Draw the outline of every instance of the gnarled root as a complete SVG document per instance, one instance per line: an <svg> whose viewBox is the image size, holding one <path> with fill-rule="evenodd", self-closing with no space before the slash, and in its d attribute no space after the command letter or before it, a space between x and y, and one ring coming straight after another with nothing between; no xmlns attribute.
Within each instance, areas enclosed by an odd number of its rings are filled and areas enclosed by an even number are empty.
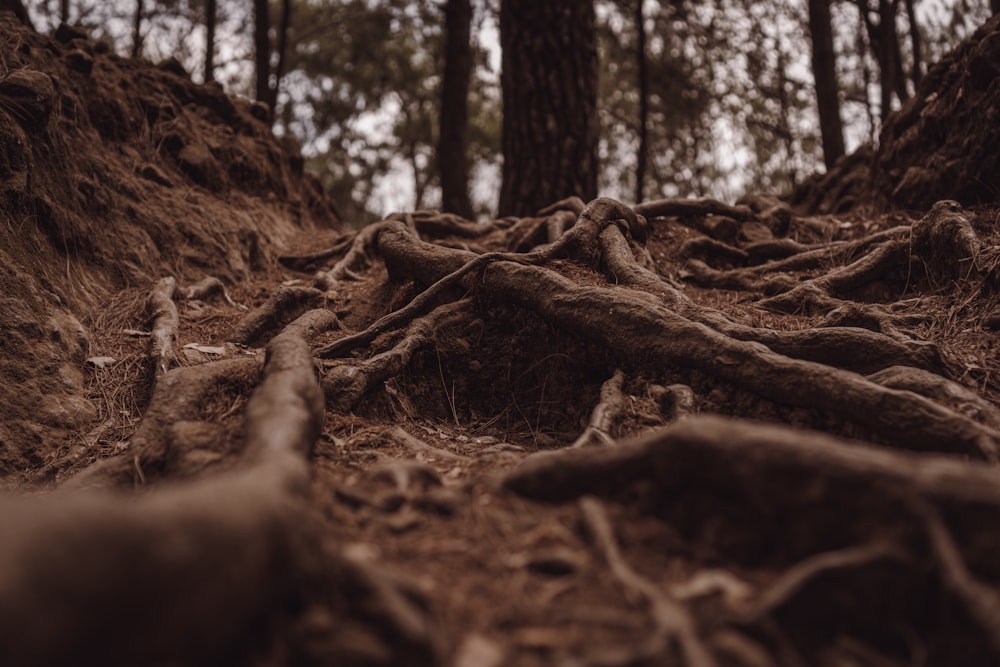
<svg viewBox="0 0 1000 667"><path fill-rule="evenodd" d="M283 334L269 344L262 380L248 402L243 466L213 478L158 489L131 501L119 495L78 492L7 503L0 517L0 617L6 639L0 643L0 663L21 665L88 664L249 664L295 633L301 623L327 622L332 644L318 647L318 656L299 655L298 662L323 658L349 662L363 660L336 628L340 625L369 636L367 661L376 664L427 665L434 660L424 616L388 577L369 566L326 553L304 500L308 456L323 421L324 404L307 343L298 336ZM192 383L177 384L186 369L178 369L157 385L158 392L189 393ZM155 412L144 421L162 428L164 416ZM206 373L196 379L209 384L218 379Z"/></svg>
<svg viewBox="0 0 1000 667"><path fill-rule="evenodd" d="M242 319L231 336L233 342L250 345L258 342L268 334L299 316L322 301L323 293L319 290L307 287L281 287L262 305Z"/></svg>
<svg viewBox="0 0 1000 667"><path fill-rule="evenodd" d="M506 487L520 494L549 502L568 502L591 494L632 502L633 511L649 512L666 522L696 549L708 549L715 561L779 574L756 594L744 592L727 607L699 618L700 625L726 617L733 627L750 629L778 650L789 635L809 655L853 632L858 637L919 637L928 652L944 663L990 664L1000 657L996 620L1000 574L994 558L1000 539L985 527L1000 508L1000 476L993 468L942 457L920 456L870 447L811 432L707 416L693 416L673 426L616 447L540 453L529 458L503 480ZM916 601L943 597L965 609L971 623L948 622L948 604L925 607Z"/></svg>

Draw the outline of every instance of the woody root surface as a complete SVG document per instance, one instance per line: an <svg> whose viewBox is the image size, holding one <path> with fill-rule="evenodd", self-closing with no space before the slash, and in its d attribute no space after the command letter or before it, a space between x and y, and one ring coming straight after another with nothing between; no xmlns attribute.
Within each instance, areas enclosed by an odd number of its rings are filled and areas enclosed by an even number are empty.
<svg viewBox="0 0 1000 667"><path fill-rule="evenodd" d="M609 199L560 201L532 217L476 223L429 211L389 217L310 255L279 258L297 277L274 275L244 313L224 289L214 334L224 358L209 361L176 353L192 311L177 304L203 296L161 280L147 300L149 402L126 450L85 468L44 499L6 501L0 560L0 623L16 640L0 644L4 664L58 664L83 654L103 664L259 664L857 665L988 664L1000 660L1000 547L992 521L1000 507L1000 413L996 406L997 245L972 212L942 201L918 220L800 218L778 201L760 196L735 207L710 200L663 200L630 207Z"/></svg>

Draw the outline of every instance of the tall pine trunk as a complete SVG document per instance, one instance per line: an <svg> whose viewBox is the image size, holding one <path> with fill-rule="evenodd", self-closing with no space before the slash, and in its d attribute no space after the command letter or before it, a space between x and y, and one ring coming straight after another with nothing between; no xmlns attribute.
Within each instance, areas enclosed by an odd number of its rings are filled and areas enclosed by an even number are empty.
<svg viewBox="0 0 1000 667"><path fill-rule="evenodd" d="M142 50L142 36L141 32L145 0L136 0L136 4L134 16L133 31L133 38L131 54L133 58L140 57Z"/></svg>
<svg viewBox="0 0 1000 667"><path fill-rule="evenodd" d="M264 103L268 106L272 123L275 116L275 111L280 83L284 73L286 58L288 32L291 20L291 0L282 0L281 13L279 21L276 52L277 58L275 66L272 70L271 61L273 56L270 35L270 17L268 0L254 0L254 10L255 20L254 25L256 100Z"/></svg>
<svg viewBox="0 0 1000 667"><path fill-rule="evenodd" d="M634 20L637 37L636 54L637 76L639 103L638 136L635 193L635 202L640 204L644 199L644 188L648 158L649 85L644 8L644 0L636 0Z"/></svg>
<svg viewBox="0 0 1000 667"><path fill-rule="evenodd" d="M597 196L597 92L598 62L593 1L587 0L502 0L500 18L502 57L503 120L502 135L504 162L499 211L501 215L528 215L559 199L575 195L587 200Z"/></svg>
<svg viewBox="0 0 1000 667"><path fill-rule="evenodd" d="M836 72L830 8L829 0L808 0L809 24L812 46L812 66L815 84L824 160L827 169L831 169L839 158L844 155L845 151Z"/></svg>
<svg viewBox="0 0 1000 667"><path fill-rule="evenodd" d="M266 103L269 99L270 87L270 67L271 51L269 35L270 24L269 5L268 0L254 0L254 31L256 100Z"/></svg>
<svg viewBox="0 0 1000 667"><path fill-rule="evenodd" d="M214 80L214 57L217 10L217 0L206 0L205 18L206 32L204 75L205 82L209 82Z"/></svg>
<svg viewBox="0 0 1000 667"><path fill-rule="evenodd" d="M441 91L441 103L439 117L439 137L437 154L442 192L442 210L470 218L474 216L468 190L469 179L467 151L468 97L473 63L471 41L472 7L470 0L449 0L444 7L446 33L444 69Z"/></svg>

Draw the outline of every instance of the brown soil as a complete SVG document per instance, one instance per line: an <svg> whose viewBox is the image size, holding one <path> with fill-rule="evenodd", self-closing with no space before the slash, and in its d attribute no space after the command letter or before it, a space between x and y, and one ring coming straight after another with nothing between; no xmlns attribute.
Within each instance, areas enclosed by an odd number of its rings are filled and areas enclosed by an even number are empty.
<svg viewBox="0 0 1000 667"><path fill-rule="evenodd" d="M71 35L55 43L1 20L8 53L0 94L4 210L0 336L0 472L10 492L0 513L0 664L519 665L984 665L1000 661L1000 541L993 526L1000 503L1000 296L997 209L942 201L919 213L804 215L765 195L731 207L711 200L647 202L632 208L607 199L560 201L535 217L478 224L431 212L398 215L356 233L339 234L333 213L246 103L189 83L178 73L102 53Z"/></svg>

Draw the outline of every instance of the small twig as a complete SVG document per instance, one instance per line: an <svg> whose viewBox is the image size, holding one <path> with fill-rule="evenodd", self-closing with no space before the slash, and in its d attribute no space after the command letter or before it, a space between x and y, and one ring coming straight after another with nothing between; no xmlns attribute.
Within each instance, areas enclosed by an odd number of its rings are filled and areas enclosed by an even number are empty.
<svg viewBox="0 0 1000 667"><path fill-rule="evenodd" d="M405 431L398 426L387 431L388 435L395 441L415 451L419 451L432 456L449 460L458 461L469 461L469 457L451 452L428 444Z"/></svg>

